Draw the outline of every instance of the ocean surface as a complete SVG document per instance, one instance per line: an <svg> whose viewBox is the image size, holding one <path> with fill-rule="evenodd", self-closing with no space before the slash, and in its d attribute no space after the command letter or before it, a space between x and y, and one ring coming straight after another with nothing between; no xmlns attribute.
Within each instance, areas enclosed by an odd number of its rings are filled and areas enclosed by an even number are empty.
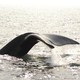
<svg viewBox="0 0 80 80"><path fill-rule="evenodd" d="M20 8L0 7L0 48L1 48L14 38L21 34L29 32L33 32L42 34L45 33L52 34L56 34L68 37L77 41L80 42L80 9L76 8L72 8L70 9L66 8L62 9L56 9L50 8L52 9L47 9L29 8ZM71 66L53 67L54 68L50 67L49 68L49 64L46 64L46 59L50 57L51 53L51 51L47 46L40 42L41 43L36 44L30 51L27 56L29 58L24 61L23 59L19 59L14 57L12 57L8 55L0 55L0 80L7 80L5 79L12 80L47 80L80 80L80 66Z"/></svg>

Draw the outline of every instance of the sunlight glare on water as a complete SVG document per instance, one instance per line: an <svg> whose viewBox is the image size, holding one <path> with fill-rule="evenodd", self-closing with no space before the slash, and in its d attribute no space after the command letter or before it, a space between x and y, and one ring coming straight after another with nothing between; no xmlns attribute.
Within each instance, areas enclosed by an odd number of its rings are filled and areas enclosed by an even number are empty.
<svg viewBox="0 0 80 80"><path fill-rule="evenodd" d="M79 2L80 4L80 0L0 0L0 5L7 6L19 6L23 7L21 6L30 7L42 7L40 8L48 7L46 8L51 7L59 7L57 8L62 7L80 7Z"/></svg>

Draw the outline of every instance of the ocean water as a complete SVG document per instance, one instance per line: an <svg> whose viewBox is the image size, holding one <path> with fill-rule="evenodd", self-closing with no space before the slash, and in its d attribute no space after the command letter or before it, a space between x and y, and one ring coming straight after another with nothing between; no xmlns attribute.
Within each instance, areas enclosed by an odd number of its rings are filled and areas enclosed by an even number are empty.
<svg viewBox="0 0 80 80"><path fill-rule="evenodd" d="M0 48L1 48L15 37L21 34L29 32L34 32L44 34L42 33L57 34L62 35L68 37L77 41L80 42L80 34L79 36L80 28L80 9L47 9L29 8L24 9L22 8L17 8L1 7L0 10ZM53 67L54 68L50 67L49 68L49 64L46 64L46 60L51 56L51 51L47 46L40 42L32 48L28 55L27 55L29 59L28 59L25 61L22 60L24 59L20 59L13 57L12 57L8 55L0 55L0 80L6 80L4 79L13 80L33 80L45 80L43 79L50 80L80 80L80 66L76 65L77 66L71 66Z"/></svg>

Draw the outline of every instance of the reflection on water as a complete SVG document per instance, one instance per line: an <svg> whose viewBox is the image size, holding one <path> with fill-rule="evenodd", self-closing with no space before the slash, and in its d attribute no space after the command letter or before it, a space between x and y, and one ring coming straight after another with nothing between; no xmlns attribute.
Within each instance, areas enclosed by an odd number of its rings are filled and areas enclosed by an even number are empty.
<svg viewBox="0 0 80 80"><path fill-rule="evenodd" d="M23 33L30 32L47 33L65 35L63 36L69 37L80 42L80 17L80 9L74 9L56 10L52 9L48 10L40 10L36 8L37 9L25 9L27 10L20 9L4 8L0 8L0 48L1 48L12 39L18 35L19 35ZM0 80L7 80L5 79L12 80L47 80L80 80L80 66L76 65L59 67L50 67L48 66L50 65L45 63L46 59L50 56L51 53L49 49L45 47L45 49L42 44L39 46L35 46L35 47L31 53L30 51L27 61L23 61L23 59L19 59L14 57L11 57L7 55L0 55ZM48 56L44 56L45 53ZM34 57L33 55L34 53ZM25 58L24 60L26 60Z"/></svg>
<svg viewBox="0 0 80 80"><path fill-rule="evenodd" d="M11 57L7 55L0 55L0 79L3 80L10 78L8 79L11 80L19 80L17 79L22 80L27 80L25 79L30 80L42 80L46 79L47 80L54 80L52 79L59 80L78 80L80 79L79 74L80 76L80 66L75 66L69 67L71 66L56 67L49 67L49 65L45 63L45 60L50 57L40 56L34 56L29 54L27 55L28 59L25 61L22 60L24 59L20 59L13 57ZM34 52L34 50L31 51ZM47 51L46 52L47 54Z"/></svg>

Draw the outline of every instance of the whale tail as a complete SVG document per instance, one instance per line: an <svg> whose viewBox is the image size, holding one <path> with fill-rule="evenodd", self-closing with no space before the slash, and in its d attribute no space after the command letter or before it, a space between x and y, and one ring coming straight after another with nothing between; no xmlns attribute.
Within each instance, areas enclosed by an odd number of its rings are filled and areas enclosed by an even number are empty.
<svg viewBox="0 0 80 80"><path fill-rule="evenodd" d="M36 44L40 41L42 42L51 48L54 48L56 46L54 45L59 46L60 46L68 44L80 44L78 42L73 40L66 37L61 36L52 34L43 34L43 35L35 33L26 33L24 34L23 34L15 38L6 45L0 50L0 54L8 54L12 56L14 56L20 58L24 56L26 54L27 54L30 49Z"/></svg>

